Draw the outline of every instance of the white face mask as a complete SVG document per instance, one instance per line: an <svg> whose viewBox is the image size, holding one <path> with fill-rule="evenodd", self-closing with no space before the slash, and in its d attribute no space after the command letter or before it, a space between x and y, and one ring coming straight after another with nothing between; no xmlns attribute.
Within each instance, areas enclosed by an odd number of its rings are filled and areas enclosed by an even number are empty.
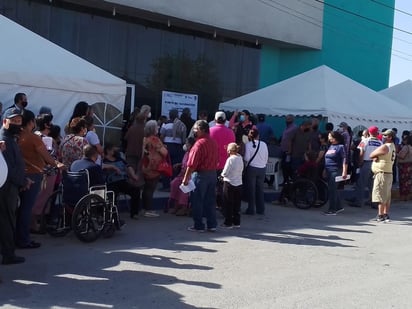
<svg viewBox="0 0 412 309"><path fill-rule="evenodd" d="M151 118L151 112L149 112L147 116L147 118Z"/></svg>
<svg viewBox="0 0 412 309"><path fill-rule="evenodd" d="M183 151L187 152L188 149L186 144L184 144L183 147Z"/></svg>

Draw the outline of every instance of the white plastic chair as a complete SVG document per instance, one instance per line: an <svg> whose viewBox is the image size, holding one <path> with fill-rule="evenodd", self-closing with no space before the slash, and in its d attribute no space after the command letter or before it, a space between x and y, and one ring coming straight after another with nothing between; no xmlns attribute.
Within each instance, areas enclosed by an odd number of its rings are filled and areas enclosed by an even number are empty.
<svg viewBox="0 0 412 309"><path fill-rule="evenodd" d="M274 176L274 184L275 190L278 190L279 188L279 184L280 162L280 158L270 157L269 156L268 161L266 167L266 176Z"/></svg>

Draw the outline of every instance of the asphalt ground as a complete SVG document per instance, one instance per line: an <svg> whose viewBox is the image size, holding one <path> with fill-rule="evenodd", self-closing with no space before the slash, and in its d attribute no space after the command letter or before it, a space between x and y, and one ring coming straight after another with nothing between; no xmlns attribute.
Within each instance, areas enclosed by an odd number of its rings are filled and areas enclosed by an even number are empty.
<svg viewBox="0 0 412 309"><path fill-rule="evenodd" d="M101 238L92 243L82 243L71 233L61 238L54 238L48 235L33 235L34 239L43 243L40 249L18 250L17 254L26 257L26 263L17 265L0 265L0 308L209 308L412 308L412 202L394 202L392 208L390 223L378 223L371 220L377 211L367 207L359 208L345 207L345 211L335 216L324 216L321 209L299 210L290 205L286 207L267 203L265 216L242 216L241 228L231 230L219 229L214 233L199 233L186 231L193 221L188 217L178 217L163 213L157 218L140 217L137 221L130 219L123 213L127 225L110 239ZM157 193L159 208L164 201L168 193Z"/></svg>

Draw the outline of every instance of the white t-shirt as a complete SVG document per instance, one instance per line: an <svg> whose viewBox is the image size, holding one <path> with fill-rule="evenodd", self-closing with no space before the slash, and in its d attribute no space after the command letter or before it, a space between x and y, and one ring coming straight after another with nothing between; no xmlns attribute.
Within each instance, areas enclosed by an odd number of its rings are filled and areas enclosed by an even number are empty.
<svg viewBox="0 0 412 309"><path fill-rule="evenodd" d="M209 128L210 128L216 125L216 122L217 121L213 120L209 122ZM227 119L225 122L225 126L228 127L229 127L229 122Z"/></svg>
<svg viewBox="0 0 412 309"><path fill-rule="evenodd" d="M371 161L370 156L370 155L372 152L383 144L378 138L374 137L370 137L361 141L357 148L365 152L363 157L365 162L366 161Z"/></svg>
<svg viewBox="0 0 412 309"><path fill-rule="evenodd" d="M255 141L256 147L254 148L253 146L253 142L251 141L245 144L245 150L244 159L246 163L248 163L255 153L257 149L259 141L260 143L259 150L258 150L256 155L251 162L249 166L259 168L265 168L267 164L268 160L268 149L266 143L262 141L257 140Z"/></svg>
<svg viewBox="0 0 412 309"><path fill-rule="evenodd" d="M8 167L1 150L0 151L0 170L2 171L0 174L0 188L3 186L7 179L8 173Z"/></svg>
<svg viewBox="0 0 412 309"><path fill-rule="evenodd" d="M164 142L167 143L171 143L182 144L182 139L179 137L173 137L173 122L169 122L171 123L167 123L163 124L160 130L160 133L163 137L164 135Z"/></svg>

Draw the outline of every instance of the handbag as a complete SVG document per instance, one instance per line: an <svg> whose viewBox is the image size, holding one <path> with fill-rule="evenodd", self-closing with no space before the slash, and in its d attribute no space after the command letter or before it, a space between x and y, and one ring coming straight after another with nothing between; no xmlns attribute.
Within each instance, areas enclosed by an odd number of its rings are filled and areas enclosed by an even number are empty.
<svg viewBox="0 0 412 309"><path fill-rule="evenodd" d="M157 170L160 173L164 176L167 177L171 177L173 174L173 168L171 162L170 156L168 153L159 164Z"/></svg>
<svg viewBox="0 0 412 309"><path fill-rule="evenodd" d="M42 179L41 183L40 190L45 190L47 186L47 178L48 174L45 171L45 169L42 169L34 164L30 162L25 159L24 158L25 163L31 166L38 171L38 173L42 175Z"/></svg>

